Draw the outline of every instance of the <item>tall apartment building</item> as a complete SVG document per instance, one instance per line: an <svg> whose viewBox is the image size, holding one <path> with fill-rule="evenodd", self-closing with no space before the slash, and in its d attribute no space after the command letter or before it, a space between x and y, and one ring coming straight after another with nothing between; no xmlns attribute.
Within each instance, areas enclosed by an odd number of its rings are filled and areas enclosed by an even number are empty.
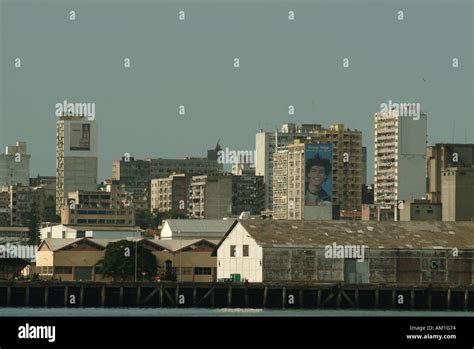
<svg viewBox="0 0 474 349"><path fill-rule="evenodd" d="M150 161L146 160L136 159L133 157L124 157L120 160L114 160L112 167L112 180L119 181L122 186L122 190L130 193L136 199L145 199L149 197L149 189L151 178L150 165Z"/></svg>
<svg viewBox="0 0 474 349"><path fill-rule="evenodd" d="M56 210L59 215L64 204L65 205L68 193L77 190L93 191L97 189L98 166L97 149L97 126L95 121L91 121L82 116L61 116L57 122L56 127Z"/></svg>
<svg viewBox="0 0 474 349"><path fill-rule="evenodd" d="M441 191L442 213L442 221L474 221L474 207L473 203L474 193L474 167L449 167L441 171Z"/></svg>
<svg viewBox="0 0 474 349"><path fill-rule="evenodd" d="M29 168L30 156L27 152L27 147L26 142L17 141L15 146L6 146L4 154L0 154L0 187L20 184L21 185L29 185Z"/></svg>
<svg viewBox="0 0 474 349"><path fill-rule="evenodd" d="M9 199L9 195L8 191L6 191L0 190L0 227L3 226L9 226L10 224L10 216Z"/></svg>
<svg viewBox="0 0 474 349"><path fill-rule="evenodd" d="M228 175L217 175L205 176L193 176L191 179L189 197L189 218L212 219L221 219L232 214L232 176Z"/></svg>
<svg viewBox="0 0 474 349"><path fill-rule="evenodd" d="M14 185L10 186L4 186L2 189L3 194L1 199L2 203L4 215L4 220L6 216L9 221L7 225L13 226L17 226L28 225L29 221L29 217L32 205L33 198L31 190L29 186L19 185ZM7 206L5 211L5 194L8 201Z"/></svg>
<svg viewBox="0 0 474 349"><path fill-rule="evenodd" d="M374 202L383 205L396 207L399 201L417 199L421 198L425 195L426 185L426 152L427 130L427 118L426 114L421 113L418 119L401 116L395 111L375 113L375 120L374 169Z"/></svg>
<svg viewBox="0 0 474 349"><path fill-rule="evenodd" d="M457 167L462 168L474 166L474 144L449 144L442 143L429 146L426 148L427 172L427 198L433 203L441 203L442 193L441 189L442 187L443 171L449 168Z"/></svg>
<svg viewBox="0 0 474 349"><path fill-rule="evenodd" d="M335 124L326 129L322 128L300 140L295 140L292 144L282 147L274 154L273 171L273 188L274 212L274 218L281 219L301 219L303 215L304 198L305 170L305 144L332 144L332 167L331 171L332 181L331 201L334 206L346 211L361 210L362 196L363 170L362 135L360 131L354 131L347 129L341 124Z"/></svg>
<svg viewBox="0 0 474 349"><path fill-rule="evenodd" d="M273 219L305 219L328 220L335 218L339 208L339 197L335 197L338 178L333 174L337 172L339 159L332 143L312 143L308 138L307 143L297 140L283 149L281 149L274 154L274 204ZM322 159L322 154L315 153L314 150L323 146L327 151L328 158L325 163L327 168L324 168L325 178L321 183L320 192L325 194L326 198L321 198L321 202L309 203L307 195L310 178L310 171L313 166L318 166L323 164L308 165L312 158L316 156ZM322 184L328 179L327 184ZM326 185L325 189L321 186ZM360 202L358 207L360 211Z"/></svg>
<svg viewBox="0 0 474 349"><path fill-rule="evenodd" d="M190 175L180 174L174 174L176 175L171 175L167 178L159 178L151 180L151 211L157 210L160 212L166 212L172 210L181 211L186 213L189 205L189 187L191 179Z"/></svg>
<svg viewBox="0 0 474 349"><path fill-rule="evenodd" d="M337 166L335 176L334 199L337 204L341 204L341 207L360 209L361 195L361 184L363 183L362 140L362 133L357 130L352 130L345 128L343 124L333 124L328 128L324 128L319 124L306 124L298 125L289 123L283 125L280 132L273 133L260 131L256 136L256 174L264 176L265 188L265 205L266 209L274 209L273 204L274 195L273 194L274 182L273 157L278 149L283 149L296 140L312 143L329 143L334 145L333 150ZM344 154L348 154L347 160L344 165Z"/></svg>
<svg viewBox="0 0 474 349"><path fill-rule="evenodd" d="M264 187L263 176L256 176L254 172L249 171L249 172L238 175L232 175L232 215L239 215L243 212L250 212L251 215L259 215L264 209Z"/></svg>
<svg viewBox="0 0 474 349"><path fill-rule="evenodd" d="M288 148L284 150L279 150L273 154L273 191L272 189L273 197L273 218L278 219L288 219L289 202L288 195L288 163L289 155Z"/></svg>

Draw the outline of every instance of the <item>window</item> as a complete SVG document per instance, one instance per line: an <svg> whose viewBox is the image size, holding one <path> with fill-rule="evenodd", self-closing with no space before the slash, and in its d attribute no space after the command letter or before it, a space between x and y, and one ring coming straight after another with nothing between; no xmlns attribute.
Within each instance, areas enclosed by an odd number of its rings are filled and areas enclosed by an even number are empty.
<svg viewBox="0 0 474 349"><path fill-rule="evenodd" d="M231 245L230 248L230 255L231 257L235 257L236 255L236 250L237 252L236 245Z"/></svg>
<svg viewBox="0 0 474 349"><path fill-rule="evenodd" d="M428 215L429 214L433 214L433 210L427 210Z"/></svg>
<svg viewBox="0 0 474 349"><path fill-rule="evenodd" d="M58 267L54 267L54 273L57 274L72 274L72 267L60 266L56 266Z"/></svg>
<svg viewBox="0 0 474 349"><path fill-rule="evenodd" d="M196 267L194 270L195 275L212 275L212 269L207 267Z"/></svg>
<svg viewBox="0 0 474 349"><path fill-rule="evenodd" d="M85 238L85 231L77 231L76 236L76 238Z"/></svg>
<svg viewBox="0 0 474 349"><path fill-rule="evenodd" d="M249 245L243 245L243 255L244 257L248 257L249 255Z"/></svg>

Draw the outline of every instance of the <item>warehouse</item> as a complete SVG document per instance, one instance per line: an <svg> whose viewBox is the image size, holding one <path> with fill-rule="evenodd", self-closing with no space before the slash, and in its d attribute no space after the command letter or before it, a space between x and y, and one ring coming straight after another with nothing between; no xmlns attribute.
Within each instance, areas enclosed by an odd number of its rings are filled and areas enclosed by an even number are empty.
<svg viewBox="0 0 474 349"><path fill-rule="evenodd" d="M295 282L318 283L374 284L420 285L439 284L468 285L473 283L474 222L376 222L350 221L263 221L236 221L216 248L217 262L217 279L246 280L250 282ZM364 251L363 259L360 255L349 258L344 254L326 253L335 246L350 246Z"/></svg>

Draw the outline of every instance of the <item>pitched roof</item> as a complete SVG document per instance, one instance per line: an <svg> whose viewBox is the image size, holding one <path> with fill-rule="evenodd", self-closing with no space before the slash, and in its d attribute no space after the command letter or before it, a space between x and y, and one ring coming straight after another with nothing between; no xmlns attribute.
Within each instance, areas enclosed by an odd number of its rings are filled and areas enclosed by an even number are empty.
<svg viewBox="0 0 474 349"><path fill-rule="evenodd" d="M175 252L185 248L196 244L202 241L205 241L215 246L220 242L220 239L181 239L183 240L178 239L175 239L171 240L149 240L156 244L170 251Z"/></svg>
<svg viewBox="0 0 474 349"><path fill-rule="evenodd" d="M220 234L224 235L232 225L234 222L234 220L215 220L205 219L201 220L197 219L170 219L165 221L169 226L173 233L183 233L200 234L204 233L209 234Z"/></svg>
<svg viewBox="0 0 474 349"><path fill-rule="evenodd" d="M258 220L252 221L242 220L235 223L242 225L249 234L255 239L257 244L263 247L323 247L335 243L341 245L365 245L371 248L400 249L474 249L474 222L428 222L424 221L400 222L340 221L316 221ZM232 232L232 227L226 235Z"/></svg>
<svg viewBox="0 0 474 349"><path fill-rule="evenodd" d="M127 240L134 241L134 238L120 239L94 239L85 237L87 238L66 239L58 238L48 238L43 240L38 249L44 244L48 246L51 251L57 251L80 241L86 240L96 245L100 246L104 248L110 243L111 243L123 240ZM147 239L141 238L137 241L145 241L172 252L180 251L179 250L198 243L202 241L206 241L215 246L221 240L211 239L199 239L165 240Z"/></svg>

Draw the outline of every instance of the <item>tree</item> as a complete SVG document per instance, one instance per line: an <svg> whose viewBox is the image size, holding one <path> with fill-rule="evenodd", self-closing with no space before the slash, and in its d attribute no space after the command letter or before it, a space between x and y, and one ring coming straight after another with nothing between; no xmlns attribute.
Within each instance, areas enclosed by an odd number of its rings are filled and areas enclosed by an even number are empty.
<svg viewBox="0 0 474 349"><path fill-rule="evenodd" d="M142 229L147 229L152 227L153 225L153 218L149 210L137 210L135 214L135 219L136 225L140 227Z"/></svg>
<svg viewBox="0 0 474 349"><path fill-rule="evenodd" d="M163 220L170 219L186 219L187 217L186 213L180 210L173 209L169 211L163 212L158 211L160 210L155 209L153 212L153 219L155 226L157 226L161 225Z"/></svg>
<svg viewBox="0 0 474 349"><path fill-rule="evenodd" d="M41 220L44 222L60 223L61 219L59 215L56 214L55 196L48 196L45 201L45 206L43 211L41 215Z"/></svg>
<svg viewBox="0 0 474 349"><path fill-rule="evenodd" d="M36 203L33 203L28 214L28 223L29 231L28 233L29 239L28 243L33 245L39 245L40 241L39 218L39 214L38 209Z"/></svg>
<svg viewBox="0 0 474 349"><path fill-rule="evenodd" d="M157 272L157 264L156 259L149 249L144 248L140 242L136 245L136 242L127 240L121 240L116 242L110 243L106 246L104 259L97 264L102 264L101 273L103 277L112 277L115 279L122 279L133 278L135 274L135 248L137 248L137 277L145 273L150 277L154 277Z"/></svg>

